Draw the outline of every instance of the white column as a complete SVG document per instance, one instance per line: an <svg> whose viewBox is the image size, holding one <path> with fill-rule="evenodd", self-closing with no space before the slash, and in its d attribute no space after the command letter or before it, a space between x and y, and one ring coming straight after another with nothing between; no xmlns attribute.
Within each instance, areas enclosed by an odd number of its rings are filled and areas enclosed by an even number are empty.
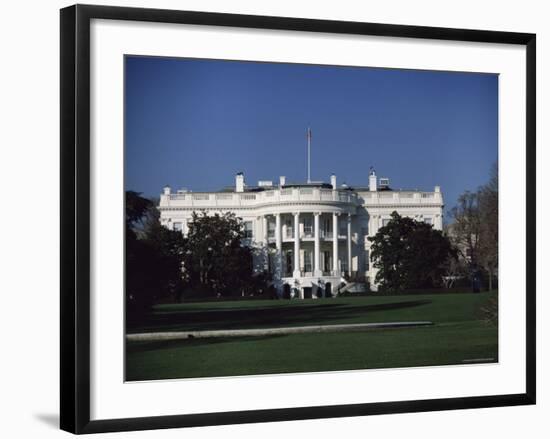
<svg viewBox="0 0 550 439"><path fill-rule="evenodd" d="M188 234L188 220L186 219L184 219L182 223L182 231L184 236L187 236Z"/></svg>
<svg viewBox="0 0 550 439"><path fill-rule="evenodd" d="M264 258L264 268L267 272L269 269L269 254L268 233L268 223L267 216L265 215L263 216L262 217L262 229L263 241L262 246L263 244Z"/></svg>
<svg viewBox="0 0 550 439"><path fill-rule="evenodd" d="M442 215L440 214L436 214L434 221L434 228L437 230L441 230L443 229L442 224Z"/></svg>
<svg viewBox="0 0 550 439"><path fill-rule="evenodd" d="M299 213L294 213L294 266L294 270L293 274L294 278L300 278L300 245L299 222Z"/></svg>
<svg viewBox="0 0 550 439"><path fill-rule="evenodd" d="M263 243L266 248L268 244L268 225L267 216L265 215L263 216L262 217L262 223Z"/></svg>
<svg viewBox="0 0 550 439"><path fill-rule="evenodd" d="M320 212L315 212L314 215L314 276L321 276L322 272L320 268L320 226L319 228L320 222Z"/></svg>
<svg viewBox="0 0 550 439"><path fill-rule="evenodd" d="M352 260L351 239L351 214L348 214L347 221L347 253L348 269L348 273L351 277L352 267Z"/></svg>
<svg viewBox="0 0 550 439"><path fill-rule="evenodd" d="M333 213L333 271L335 276L339 276L338 255L338 218L339 214L335 213Z"/></svg>
<svg viewBox="0 0 550 439"><path fill-rule="evenodd" d="M275 261L276 269L276 278L281 280L282 274L282 248L281 225L281 216L278 212L275 216L276 220L275 237L276 235L276 263Z"/></svg>

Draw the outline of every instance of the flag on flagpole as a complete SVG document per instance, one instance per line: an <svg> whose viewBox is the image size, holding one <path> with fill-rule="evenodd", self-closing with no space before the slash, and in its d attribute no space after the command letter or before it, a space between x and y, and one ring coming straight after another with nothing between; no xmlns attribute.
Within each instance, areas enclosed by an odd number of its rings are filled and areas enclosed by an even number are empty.
<svg viewBox="0 0 550 439"><path fill-rule="evenodd" d="M311 156L310 158L311 152L311 139L312 135L310 126L309 128L308 126L307 133L307 183L311 183L310 174L310 168Z"/></svg>

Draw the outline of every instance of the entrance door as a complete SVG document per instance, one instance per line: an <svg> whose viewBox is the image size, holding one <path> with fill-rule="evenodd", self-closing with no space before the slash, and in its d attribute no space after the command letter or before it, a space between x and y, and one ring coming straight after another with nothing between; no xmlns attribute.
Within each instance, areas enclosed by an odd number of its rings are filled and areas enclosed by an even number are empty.
<svg viewBox="0 0 550 439"><path fill-rule="evenodd" d="M324 255L323 262L323 266L322 264L323 270L326 274L327 273L331 271L332 259L331 252L329 251L324 251L323 254Z"/></svg>
<svg viewBox="0 0 550 439"><path fill-rule="evenodd" d="M303 288L304 292L304 298L307 299L311 299L312 297L312 287L305 287Z"/></svg>
<svg viewBox="0 0 550 439"><path fill-rule="evenodd" d="M325 296L326 298L330 298L332 297L331 284L332 283L328 282L325 285Z"/></svg>
<svg viewBox="0 0 550 439"><path fill-rule="evenodd" d="M292 251L288 251L284 254L286 255L285 266L285 275L288 276L292 276L293 268L293 255Z"/></svg>

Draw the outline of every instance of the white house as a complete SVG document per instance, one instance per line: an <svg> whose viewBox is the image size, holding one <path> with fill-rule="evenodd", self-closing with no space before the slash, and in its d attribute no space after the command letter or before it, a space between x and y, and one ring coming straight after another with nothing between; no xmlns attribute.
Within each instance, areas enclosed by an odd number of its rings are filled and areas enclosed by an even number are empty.
<svg viewBox="0 0 550 439"><path fill-rule="evenodd" d="M334 296L341 285L357 279L371 283L371 289L377 289L373 282L375 271L369 262L370 243L367 239L389 220L392 212L427 222L437 229L442 229L443 196L438 185L430 192L414 190L393 190L387 178L378 178L371 169L368 186L358 187L338 186L336 176L331 174L330 183L314 182L295 184L287 183L285 177L280 177L279 182L259 181L257 186L247 186L243 173L238 173L235 178L235 186L216 192L194 192L184 189L173 193L168 185L161 194L159 207L161 223L168 228L186 233L193 211L220 212L233 212L244 221L247 244L259 249L254 265L256 271L268 270L273 276L275 286L279 294L295 295L301 298Z"/></svg>

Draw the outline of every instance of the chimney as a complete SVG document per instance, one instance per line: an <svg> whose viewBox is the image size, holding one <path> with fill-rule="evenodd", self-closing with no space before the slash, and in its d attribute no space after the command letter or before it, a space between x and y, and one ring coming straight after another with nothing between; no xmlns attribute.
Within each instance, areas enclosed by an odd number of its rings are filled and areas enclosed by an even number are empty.
<svg viewBox="0 0 550 439"><path fill-rule="evenodd" d="M369 178L369 191L373 191L371 192L377 191L377 179L376 174L374 168L371 167L370 169Z"/></svg>
<svg viewBox="0 0 550 439"><path fill-rule="evenodd" d="M438 185L436 185L434 191L434 192L439 193L441 192L440 186Z"/></svg>
<svg viewBox="0 0 550 439"><path fill-rule="evenodd" d="M280 176L280 180L279 184L281 188L283 186L286 184L286 177L284 176Z"/></svg>
<svg viewBox="0 0 550 439"><path fill-rule="evenodd" d="M337 183L336 176L335 174L331 174L330 178L330 182L333 190L337 188Z"/></svg>
<svg viewBox="0 0 550 439"><path fill-rule="evenodd" d="M170 195L171 191L171 189L169 185L166 185L163 189L163 194L166 195Z"/></svg>
<svg viewBox="0 0 550 439"><path fill-rule="evenodd" d="M238 192L244 192L244 188L245 184L244 179L244 174L241 172L240 172L236 174L235 181L235 187L236 185L235 191Z"/></svg>

